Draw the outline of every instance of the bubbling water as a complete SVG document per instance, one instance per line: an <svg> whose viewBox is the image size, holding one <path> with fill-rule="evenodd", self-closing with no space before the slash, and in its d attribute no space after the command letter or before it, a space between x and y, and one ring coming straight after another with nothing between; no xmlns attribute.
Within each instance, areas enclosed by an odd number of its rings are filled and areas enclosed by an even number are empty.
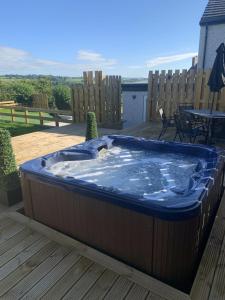
<svg viewBox="0 0 225 300"><path fill-rule="evenodd" d="M69 161L58 162L47 168L47 171L53 174L64 178L69 177L96 184L98 186L108 188L113 188L126 193L137 195L147 198L154 196L160 197L174 187L182 188L187 186L191 175L192 175L199 160L197 157L184 155L177 153L164 153L153 151L149 151L132 148L118 147L112 147L111 149L102 151L98 158L89 160Z"/></svg>

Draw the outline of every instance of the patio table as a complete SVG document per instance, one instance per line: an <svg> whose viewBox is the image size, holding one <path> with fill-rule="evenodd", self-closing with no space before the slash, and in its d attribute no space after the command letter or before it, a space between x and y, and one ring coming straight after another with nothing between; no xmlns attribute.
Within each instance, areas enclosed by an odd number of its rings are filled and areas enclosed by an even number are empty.
<svg viewBox="0 0 225 300"><path fill-rule="evenodd" d="M208 122L208 127L207 140L207 144L210 144L212 140L212 135L214 123L213 121L220 119L225 119L225 113L223 112L213 110L212 112L208 109L187 109L189 110L185 110L185 112L198 117L206 119Z"/></svg>

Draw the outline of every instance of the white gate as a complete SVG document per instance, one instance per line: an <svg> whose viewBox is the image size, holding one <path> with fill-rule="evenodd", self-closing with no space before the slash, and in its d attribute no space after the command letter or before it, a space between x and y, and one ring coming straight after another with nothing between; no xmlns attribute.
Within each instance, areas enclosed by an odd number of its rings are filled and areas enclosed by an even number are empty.
<svg viewBox="0 0 225 300"><path fill-rule="evenodd" d="M130 85L129 89L132 89L132 85L133 87L134 85L133 90L127 90L127 89L123 87L128 85L122 85L122 90L123 112L123 116L124 128L136 126L142 123L146 122L147 96L147 91L139 90L136 89L134 84ZM137 83L136 86L140 86Z"/></svg>

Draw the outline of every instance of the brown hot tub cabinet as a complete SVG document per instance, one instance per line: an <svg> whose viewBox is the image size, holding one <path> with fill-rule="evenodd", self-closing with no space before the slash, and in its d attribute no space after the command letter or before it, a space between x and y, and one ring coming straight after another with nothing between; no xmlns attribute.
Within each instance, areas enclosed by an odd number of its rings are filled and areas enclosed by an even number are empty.
<svg viewBox="0 0 225 300"><path fill-rule="evenodd" d="M169 220L154 214L147 214L124 207L107 199L105 193L102 198L87 193L79 187L71 189L59 184L46 180L39 175L28 172L22 168L21 173L23 197L26 215L38 221L73 237L128 264L180 289L186 290L190 288L195 272L197 264L201 255L206 239L221 197L223 182L224 165L222 159L217 164L214 180L210 182L201 205L200 213L192 217L176 220Z"/></svg>

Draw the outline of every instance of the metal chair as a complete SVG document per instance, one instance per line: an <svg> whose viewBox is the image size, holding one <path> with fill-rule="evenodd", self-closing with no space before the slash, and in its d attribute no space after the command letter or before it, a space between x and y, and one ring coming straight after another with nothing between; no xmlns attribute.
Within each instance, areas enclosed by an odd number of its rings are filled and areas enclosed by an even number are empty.
<svg viewBox="0 0 225 300"><path fill-rule="evenodd" d="M158 138L159 141L160 139L166 132L168 128L176 127L175 126L174 118L167 118L164 112L163 108L159 108L159 112L162 123L162 128Z"/></svg>
<svg viewBox="0 0 225 300"><path fill-rule="evenodd" d="M176 140L177 136L179 137L181 142L182 142L184 138L188 138L190 142L191 143L195 143L197 137L202 136L206 139L205 140L207 139L207 130L203 125L195 126L197 125L193 122L191 120L186 114L176 114L174 117L174 119L176 127L176 133L174 138L174 142Z"/></svg>
<svg viewBox="0 0 225 300"><path fill-rule="evenodd" d="M216 119L213 121L212 128L212 138L219 141L224 142L225 140L225 119Z"/></svg>

